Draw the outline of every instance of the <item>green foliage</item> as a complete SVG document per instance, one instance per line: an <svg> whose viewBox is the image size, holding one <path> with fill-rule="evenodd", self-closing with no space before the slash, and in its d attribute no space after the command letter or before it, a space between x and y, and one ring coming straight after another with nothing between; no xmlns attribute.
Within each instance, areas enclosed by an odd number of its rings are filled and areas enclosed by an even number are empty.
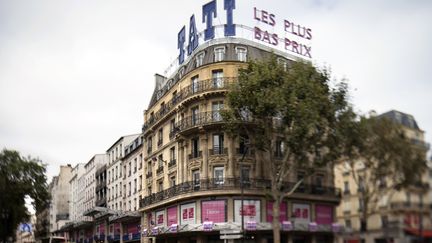
<svg viewBox="0 0 432 243"><path fill-rule="evenodd" d="M16 151L4 149L0 154L0 226L0 239L4 241L9 237L13 237L16 229L20 222L24 222L29 219L29 214L25 205L25 199L27 196L33 199L32 203L36 210L39 211L46 207L49 196L47 189L46 176L45 174L46 170L45 166L37 159L23 157Z"/></svg>
<svg viewBox="0 0 432 243"><path fill-rule="evenodd" d="M338 129L343 124L351 122L353 116L349 116L352 112L346 98L347 94L347 87L345 83L337 83L334 88L330 86L330 76L327 70L318 70L311 63L294 62L286 72L281 64L279 65L275 56L269 60L258 62L250 62L247 68L239 71L239 81L227 96L230 109L223 114L228 123L225 127L227 131L234 134L241 132L247 133L255 141L254 145L258 150L269 152L270 158L274 150L274 142L276 138L283 140L284 148L284 159L281 163L286 166L277 166L276 170L282 173L277 174L278 185L282 186L280 182L286 179L290 170L302 168L311 171L315 168L324 166L339 157L342 150L340 146L341 134ZM252 122L253 126L248 126L244 124L245 119ZM251 120L245 118L250 116Z"/></svg>

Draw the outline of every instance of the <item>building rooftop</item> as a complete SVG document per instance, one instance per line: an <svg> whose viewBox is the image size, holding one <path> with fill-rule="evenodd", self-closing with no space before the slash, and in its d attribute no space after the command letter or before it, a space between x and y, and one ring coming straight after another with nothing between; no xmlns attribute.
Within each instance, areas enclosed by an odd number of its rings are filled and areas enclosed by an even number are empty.
<svg viewBox="0 0 432 243"><path fill-rule="evenodd" d="M393 110L391 110L380 115L377 117L384 117L396 122L406 127L416 130L421 130L418 125L416 121L412 115L404 113L399 111Z"/></svg>

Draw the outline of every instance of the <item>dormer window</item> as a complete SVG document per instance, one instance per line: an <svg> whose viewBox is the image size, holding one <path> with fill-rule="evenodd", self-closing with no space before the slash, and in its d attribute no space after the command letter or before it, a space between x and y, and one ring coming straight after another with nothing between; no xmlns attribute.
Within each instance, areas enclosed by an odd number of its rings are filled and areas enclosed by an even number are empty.
<svg viewBox="0 0 432 243"><path fill-rule="evenodd" d="M278 58L277 60L278 64L282 66L285 72L286 70L287 72L288 67L288 63L287 60L286 60L282 58Z"/></svg>
<svg viewBox="0 0 432 243"><path fill-rule="evenodd" d="M205 56L205 52L199 52L201 53L197 54L195 61L196 67L199 67L203 65L204 58Z"/></svg>
<svg viewBox="0 0 432 243"><path fill-rule="evenodd" d="M247 60L247 49L244 47L236 47L235 50L236 50L237 60L242 62L246 62Z"/></svg>
<svg viewBox="0 0 432 243"><path fill-rule="evenodd" d="M225 58L225 47L216 47L214 50L214 61L217 62L223 61Z"/></svg>
<svg viewBox="0 0 432 243"><path fill-rule="evenodd" d="M185 67L183 67L178 71L178 76L180 80L183 76L185 71Z"/></svg>

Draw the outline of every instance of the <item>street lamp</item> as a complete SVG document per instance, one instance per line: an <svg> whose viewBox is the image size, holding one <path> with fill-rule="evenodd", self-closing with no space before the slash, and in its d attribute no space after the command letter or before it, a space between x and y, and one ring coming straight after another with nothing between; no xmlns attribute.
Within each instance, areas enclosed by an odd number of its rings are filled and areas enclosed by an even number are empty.
<svg viewBox="0 0 432 243"><path fill-rule="evenodd" d="M240 164L240 178L241 196L241 207L240 211L241 215L241 226L242 238L241 242L244 242L244 212L243 210L244 204L243 200L244 196L244 186L243 179L244 181L243 161L247 153L249 148L249 144L247 143L245 143L245 149L243 152L242 159L241 157Z"/></svg>

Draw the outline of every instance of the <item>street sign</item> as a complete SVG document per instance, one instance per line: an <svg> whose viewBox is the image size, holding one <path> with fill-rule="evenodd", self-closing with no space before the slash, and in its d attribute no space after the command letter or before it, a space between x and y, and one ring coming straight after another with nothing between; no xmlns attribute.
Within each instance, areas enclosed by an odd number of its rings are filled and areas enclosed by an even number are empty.
<svg viewBox="0 0 432 243"><path fill-rule="evenodd" d="M224 230L220 230L220 235L231 234L240 234L241 232L240 230L234 229L222 229Z"/></svg>
<svg viewBox="0 0 432 243"><path fill-rule="evenodd" d="M242 235L240 234L232 234L230 235L220 235L220 239L222 240L227 239L238 239L242 238Z"/></svg>

